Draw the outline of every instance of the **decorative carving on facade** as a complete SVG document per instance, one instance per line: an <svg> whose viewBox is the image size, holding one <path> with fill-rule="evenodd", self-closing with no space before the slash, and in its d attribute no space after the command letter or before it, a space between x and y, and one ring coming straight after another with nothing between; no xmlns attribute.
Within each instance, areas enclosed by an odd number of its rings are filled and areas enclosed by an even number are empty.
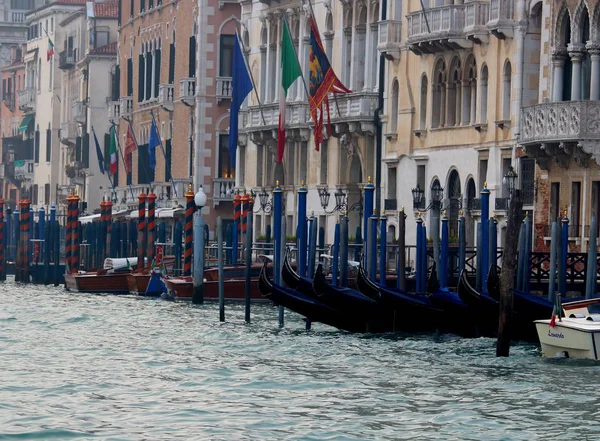
<svg viewBox="0 0 600 441"><path fill-rule="evenodd" d="M350 133L344 133L340 138L340 144L343 149L346 150L347 157L349 163L357 154L358 156L358 151L359 147L357 138L354 134Z"/></svg>

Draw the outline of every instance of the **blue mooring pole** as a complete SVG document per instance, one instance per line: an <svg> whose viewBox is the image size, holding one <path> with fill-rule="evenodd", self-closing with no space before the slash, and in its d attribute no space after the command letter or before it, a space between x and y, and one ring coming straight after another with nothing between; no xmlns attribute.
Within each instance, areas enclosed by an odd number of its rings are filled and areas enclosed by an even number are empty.
<svg viewBox="0 0 600 441"><path fill-rule="evenodd" d="M339 222L336 222L334 232L333 252L332 273L332 282L331 282L334 286L338 285L338 270L339 266L340 236L340 226Z"/></svg>
<svg viewBox="0 0 600 441"><path fill-rule="evenodd" d="M489 257L490 267L497 266L497 221L495 217L491 217L489 221L489 228L490 248Z"/></svg>
<svg viewBox="0 0 600 441"><path fill-rule="evenodd" d="M559 266L559 292L563 299L566 299L567 271L568 245L568 234L569 220L565 211L565 215L561 222L562 226L561 242Z"/></svg>
<svg viewBox="0 0 600 441"><path fill-rule="evenodd" d="M368 250L368 259L367 259L369 267L369 278L372 282L377 283L377 230L378 218L376 213L374 212L370 218L369 232L370 232L367 242Z"/></svg>
<svg viewBox="0 0 600 441"><path fill-rule="evenodd" d="M363 223L363 250L364 268L369 269L370 267L368 259L369 252L368 243L370 239L369 234L369 229L370 219L373 213L374 192L375 188L371 181L371 177L369 175L368 181L364 188L364 192ZM371 276L369 273L369 279Z"/></svg>
<svg viewBox="0 0 600 441"><path fill-rule="evenodd" d="M522 282L522 292L529 292L530 276L530 258L532 241L531 220L527 212L524 222L525 228L525 239L524 244L525 244L523 264L522 271L523 271Z"/></svg>
<svg viewBox="0 0 600 441"><path fill-rule="evenodd" d="M315 276L317 256L316 258L317 238L317 219L313 212L309 219L310 234L309 251L309 264L308 268L309 272L309 276L312 280Z"/></svg>
<svg viewBox="0 0 600 441"><path fill-rule="evenodd" d="M488 221L489 217L489 206L490 192L487 187L487 183L484 183L484 188L481 192L481 220L482 218L481 226L481 243L482 247L481 264L482 275L481 278L482 290L487 292L487 277L489 270L489 225Z"/></svg>
<svg viewBox="0 0 600 441"><path fill-rule="evenodd" d="M428 267L427 265L428 261L427 248L427 227L423 221L422 232L422 248L423 248L421 257L422 259L421 268L422 266L422 271L421 275L422 279L421 282L422 292L426 292L426 288L428 273Z"/></svg>
<svg viewBox="0 0 600 441"><path fill-rule="evenodd" d="M441 219L441 248L440 252L439 273L439 280L441 288L445 288L447 285L448 251L449 241L449 233L448 218L445 210Z"/></svg>
<svg viewBox="0 0 600 441"><path fill-rule="evenodd" d="M478 222L476 226L476 239L477 243L476 250L476 289L481 292L482 286L482 258L483 254L482 237L482 223Z"/></svg>
<svg viewBox="0 0 600 441"><path fill-rule="evenodd" d="M276 186L273 191L273 209L274 213L273 217L274 243L274 259L273 272L275 284L281 286L282 244L282 232L281 225L283 213L282 206L282 190L279 185L279 181L277 181ZM280 304L279 309L279 326L284 327L284 308Z"/></svg>
<svg viewBox="0 0 600 441"><path fill-rule="evenodd" d="M597 259L597 220L595 216L591 219L588 248L588 263L586 275L586 299L589 299L593 297L596 291L597 279L597 272L598 268Z"/></svg>
<svg viewBox="0 0 600 441"><path fill-rule="evenodd" d="M347 214L343 214L340 226L340 256L339 260L340 276L340 286L347 287L348 275L348 219Z"/></svg>
<svg viewBox="0 0 600 441"><path fill-rule="evenodd" d="M421 273L423 270L421 266L422 262L422 258L421 255L423 251L422 243L423 237L423 221L419 213L419 216L416 221L416 242L415 265L415 280L416 284L415 291L418 293L423 292L421 284Z"/></svg>
<svg viewBox="0 0 600 441"><path fill-rule="evenodd" d="M460 278L461 272L465 270L466 250L466 229L465 218L462 211L461 211L459 219L459 228L458 247L459 245L458 254L458 275Z"/></svg>
<svg viewBox="0 0 600 441"><path fill-rule="evenodd" d="M49 210L50 212L50 217L49 219L51 223L55 221L56 219L56 208L54 204L52 204Z"/></svg>
<svg viewBox="0 0 600 441"><path fill-rule="evenodd" d="M382 286L387 286L387 217L384 212L380 217L380 242L379 279Z"/></svg>
<svg viewBox="0 0 600 441"><path fill-rule="evenodd" d="M301 187L298 190L298 208L297 219L298 249L297 256L298 272L301 277L306 277L307 269L307 252L307 189L302 181Z"/></svg>
<svg viewBox="0 0 600 441"><path fill-rule="evenodd" d="M557 221L552 221L551 240L550 260L549 275L549 281L548 294L547 301L554 303L556 288L557 261L558 247L560 238L558 226Z"/></svg>

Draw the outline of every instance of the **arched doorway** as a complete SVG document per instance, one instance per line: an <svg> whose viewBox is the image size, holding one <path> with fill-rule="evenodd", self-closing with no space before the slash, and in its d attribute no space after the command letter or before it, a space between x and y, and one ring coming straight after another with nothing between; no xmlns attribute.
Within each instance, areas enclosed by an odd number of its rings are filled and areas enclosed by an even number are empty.
<svg viewBox="0 0 600 441"><path fill-rule="evenodd" d="M461 205L461 187L459 175L456 170L452 170L448 179L447 192L449 203L448 217L449 221L449 233L451 237L458 237L458 222L459 212Z"/></svg>

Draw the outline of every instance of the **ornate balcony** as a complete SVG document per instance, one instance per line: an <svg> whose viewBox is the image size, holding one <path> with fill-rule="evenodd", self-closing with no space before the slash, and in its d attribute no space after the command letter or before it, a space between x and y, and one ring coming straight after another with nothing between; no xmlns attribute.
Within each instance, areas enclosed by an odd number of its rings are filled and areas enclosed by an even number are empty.
<svg viewBox="0 0 600 441"><path fill-rule="evenodd" d="M72 115L75 121L79 123L84 124L86 121L86 112L87 108L84 102L82 101L75 101L72 105Z"/></svg>
<svg viewBox="0 0 600 441"><path fill-rule="evenodd" d="M252 106L248 108L245 115L240 115L240 129L252 136L253 142L261 144L275 138L277 131L279 112L279 107L277 103L273 103L260 106ZM286 106L286 118L287 138L307 141L310 133L309 123L311 122L308 103L304 102L288 102Z"/></svg>
<svg viewBox="0 0 600 441"><path fill-rule="evenodd" d="M70 69L74 67L77 61L77 50L71 49L73 50L65 50L59 53L59 69L65 70Z"/></svg>
<svg viewBox="0 0 600 441"><path fill-rule="evenodd" d="M35 91L32 87L27 89L23 89L18 92L18 107L21 111L26 112L35 111L36 105L35 99L36 95Z"/></svg>
<svg viewBox="0 0 600 441"><path fill-rule="evenodd" d="M120 117L120 108L121 102L119 101L109 101L108 104L108 118L110 122L117 123Z"/></svg>
<svg viewBox="0 0 600 441"><path fill-rule="evenodd" d="M158 100L159 104L166 110L171 111L173 110L174 92L174 84L159 84L159 91Z"/></svg>
<svg viewBox="0 0 600 441"><path fill-rule="evenodd" d="M120 114L119 114L121 117L130 118L132 114L133 110L133 97L129 96L123 96L125 97L121 97L120 102Z"/></svg>
<svg viewBox="0 0 600 441"><path fill-rule="evenodd" d="M554 160L560 167L568 168L572 158L579 166L587 167L589 159L594 159L600 166L600 101L565 101L539 104L522 108L521 114L522 129L519 143L524 146L529 156L534 157L541 168L548 170L549 160Z"/></svg>
<svg viewBox="0 0 600 441"><path fill-rule="evenodd" d="M401 51L401 21L386 20L378 23L378 32L379 36L377 49L387 58L394 60L399 59Z"/></svg>
<svg viewBox="0 0 600 441"><path fill-rule="evenodd" d="M449 50L472 47L472 42L467 40L464 32L465 24L465 4L461 5L447 5L428 9L411 13L407 15L408 25L408 37L407 42L409 49L418 55L432 53L441 52Z"/></svg>
<svg viewBox="0 0 600 441"><path fill-rule="evenodd" d="M34 160L18 160L14 162L14 179L20 181L29 181L33 180L34 168Z"/></svg>
<svg viewBox="0 0 600 441"><path fill-rule="evenodd" d="M61 122L60 137L60 142L66 145L71 147L75 146L78 134L78 130L77 123L73 122Z"/></svg>
<svg viewBox="0 0 600 441"><path fill-rule="evenodd" d="M374 120L374 112L378 105L378 94L375 92L359 92L357 93L339 95L335 101L330 101L330 118L335 128L335 132L339 135L350 132L362 133L363 132L375 133Z"/></svg>
<svg viewBox="0 0 600 441"><path fill-rule="evenodd" d="M179 98L184 104L189 106L193 106L195 101L195 88L196 82L195 78L180 78L180 89Z"/></svg>
<svg viewBox="0 0 600 441"><path fill-rule="evenodd" d="M213 203L215 207L221 202L233 201L235 182L235 178L213 178Z"/></svg>
<svg viewBox="0 0 600 441"><path fill-rule="evenodd" d="M472 41L478 44L487 43L488 41L488 30L486 26L489 18L489 7L490 5L488 1L476 0L465 3L465 26L464 31L467 38Z"/></svg>
<svg viewBox="0 0 600 441"><path fill-rule="evenodd" d="M227 99L231 99L232 91L232 77L216 77L216 93L217 101L219 102Z"/></svg>
<svg viewBox="0 0 600 441"><path fill-rule="evenodd" d="M512 38L513 34L513 0L490 0L489 13L489 20L487 24L487 27L490 32L499 39Z"/></svg>

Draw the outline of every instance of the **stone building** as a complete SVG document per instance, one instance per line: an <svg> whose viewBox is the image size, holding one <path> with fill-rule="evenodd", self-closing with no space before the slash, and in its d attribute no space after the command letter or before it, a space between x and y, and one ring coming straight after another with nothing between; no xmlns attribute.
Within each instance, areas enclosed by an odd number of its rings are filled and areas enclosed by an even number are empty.
<svg viewBox="0 0 600 441"><path fill-rule="evenodd" d="M119 161L117 201L131 209L137 207L137 194L153 191L158 195L157 206L167 208L185 206L185 193L194 176L194 187L202 186L208 197L208 203L203 212L211 231L216 227L216 217L233 218L232 203L235 171L229 162L227 146L228 115L231 92L231 65L234 34L238 26L239 6L237 1L180 0L176 1L154 0L132 0L121 2L118 51L120 79L120 100L109 102L109 116L119 125L120 148L124 149L127 130L131 123L139 147L132 155L132 173L125 173L123 162ZM155 170L149 169L148 144L153 112L164 148L164 154L158 148L156 154L157 164Z"/></svg>
<svg viewBox="0 0 600 441"><path fill-rule="evenodd" d="M535 233L535 244L538 249L548 248L551 231L551 223L567 214L570 221L569 230L569 246L572 251L587 251L589 235L599 233L590 231L591 217L599 218L600 212L600 36L600 6L597 1L587 2L570 2L552 1L544 4L544 15L541 44L544 63L541 71L537 99L523 106L520 116L522 127L519 141L525 148L528 155L536 159L536 209L534 217Z"/></svg>
<svg viewBox="0 0 600 441"><path fill-rule="evenodd" d="M96 131L99 142L103 142L110 125L107 116L107 102L111 99L116 83L118 2L114 0L107 0L102 2L88 3L85 8L80 8L59 23L65 40L54 42L58 49L59 70L61 70L60 121L61 162L65 165L66 184L75 189L85 203L82 208L91 211L98 208L103 196L110 193L113 184L107 174L101 174L95 147L92 128ZM106 150L104 167L108 169L106 158L108 152Z"/></svg>

